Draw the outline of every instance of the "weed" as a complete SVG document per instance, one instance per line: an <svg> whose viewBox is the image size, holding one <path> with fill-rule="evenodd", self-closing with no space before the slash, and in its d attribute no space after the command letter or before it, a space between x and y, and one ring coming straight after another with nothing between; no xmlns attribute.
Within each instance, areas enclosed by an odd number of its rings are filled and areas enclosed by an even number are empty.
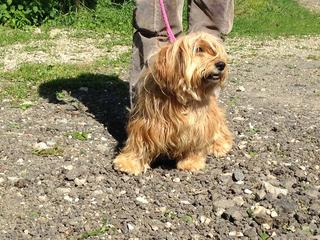
<svg viewBox="0 0 320 240"><path fill-rule="evenodd" d="M192 223L193 221L193 217L190 215L187 214L182 216L181 217L180 219L185 222L188 223Z"/></svg>
<svg viewBox="0 0 320 240"><path fill-rule="evenodd" d="M91 136L90 135L88 132L76 131L74 132L69 133L65 134L69 137L73 137L71 138L82 141L89 140L87 139Z"/></svg>
<svg viewBox="0 0 320 240"><path fill-rule="evenodd" d="M172 220L177 218L177 214L175 212L171 211L166 211L163 215L164 218L167 219Z"/></svg>
<svg viewBox="0 0 320 240"><path fill-rule="evenodd" d="M32 154L43 157L54 156L62 156L63 154L63 149L57 146L54 146L54 147L42 149L33 149Z"/></svg>
<svg viewBox="0 0 320 240"><path fill-rule="evenodd" d="M233 107L236 106L237 102L238 102L239 98L235 96L231 96L233 97L230 97L228 103L227 103L229 107Z"/></svg>
<svg viewBox="0 0 320 240"><path fill-rule="evenodd" d="M253 128L250 128L246 131L249 133L253 135L261 132L260 131L260 130L256 128L252 127Z"/></svg>
<svg viewBox="0 0 320 240"><path fill-rule="evenodd" d="M80 235L81 236L76 239L80 240L87 239L93 237L99 236L107 233L111 231L115 231L115 229L113 225L106 223L104 223L101 227L88 231L85 232Z"/></svg>
<svg viewBox="0 0 320 240"><path fill-rule="evenodd" d="M264 232L260 232L259 235L260 240L266 240L270 238L270 237L267 233L263 231Z"/></svg>
<svg viewBox="0 0 320 240"><path fill-rule="evenodd" d="M26 110L32 107L33 105L33 103L28 101L21 103L19 106L20 109L25 110Z"/></svg>
<svg viewBox="0 0 320 240"><path fill-rule="evenodd" d="M249 153L248 153L250 157L255 157L257 154L257 152L253 151L249 151Z"/></svg>
<svg viewBox="0 0 320 240"><path fill-rule="evenodd" d="M308 55L307 58L309 60L320 60L320 55Z"/></svg>
<svg viewBox="0 0 320 240"><path fill-rule="evenodd" d="M9 128L12 129L20 129L21 127L18 123L14 122L10 122L8 125Z"/></svg>

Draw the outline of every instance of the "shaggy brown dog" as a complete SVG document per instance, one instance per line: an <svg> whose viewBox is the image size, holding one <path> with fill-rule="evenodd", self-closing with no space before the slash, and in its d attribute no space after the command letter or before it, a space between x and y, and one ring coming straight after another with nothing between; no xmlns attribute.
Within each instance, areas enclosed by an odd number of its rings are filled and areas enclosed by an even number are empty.
<svg viewBox="0 0 320 240"><path fill-rule="evenodd" d="M150 59L148 65L142 74L137 86L137 98L130 117L127 129L128 137L124 148L114 161L115 169L131 174L137 175L147 169L151 161L161 154L165 154L176 160L178 169L190 171L196 171L204 168L207 154L212 154L217 157L225 155L231 149L233 138L227 127L223 111L217 105L217 95L227 76L227 55L220 40L206 33L193 33L178 39L173 43L165 45Z"/></svg>

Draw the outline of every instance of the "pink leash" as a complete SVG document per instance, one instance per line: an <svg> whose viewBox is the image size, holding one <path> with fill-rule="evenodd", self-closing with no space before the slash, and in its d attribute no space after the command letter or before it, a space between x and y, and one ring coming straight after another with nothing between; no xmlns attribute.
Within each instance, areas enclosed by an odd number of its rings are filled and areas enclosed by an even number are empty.
<svg viewBox="0 0 320 240"><path fill-rule="evenodd" d="M166 10L164 4L164 0L159 0L161 11L162 16L166 29L167 34L170 42L174 42L176 39L172 31L168 18Z"/></svg>

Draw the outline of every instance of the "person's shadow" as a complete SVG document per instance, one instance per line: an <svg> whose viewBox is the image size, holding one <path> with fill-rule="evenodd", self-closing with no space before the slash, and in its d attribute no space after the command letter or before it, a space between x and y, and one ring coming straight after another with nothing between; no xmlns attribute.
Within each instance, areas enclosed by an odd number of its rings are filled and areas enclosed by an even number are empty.
<svg viewBox="0 0 320 240"><path fill-rule="evenodd" d="M57 104L65 104L63 93L64 91L75 100L82 104L87 108L86 111L106 127L108 131L118 143L117 149L119 149L126 138L126 133L125 129L128 115L129 99L129 83L123 81L114 75L109 75L86 73L73 78L59 78L42 84L39 88L39 95L44 98L48 99L49 102Z"/></svg>

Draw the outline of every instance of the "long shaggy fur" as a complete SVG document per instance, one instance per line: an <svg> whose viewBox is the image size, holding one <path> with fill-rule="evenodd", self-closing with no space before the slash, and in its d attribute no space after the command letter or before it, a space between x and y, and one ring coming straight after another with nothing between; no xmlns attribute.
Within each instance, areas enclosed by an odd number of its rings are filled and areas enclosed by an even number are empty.
<svg viewBox="0 0 320 240"><path fill-rule="evenodd" d="M223 111L218 106L216 101L217 95L227 76L227 66L222 70L217 69L217 62L227 63L227 56L222 44L217 38L205 33L194 33L177 39L174 43L165 45L149 60L148 65L144 70L137 85L137 97L131 113L127 129L128 137L124 148L114 161L115 169L131 174L138 175L148 167L151 161L161 154L165 154L177 161L177 168L189 171L196 171L204 168L206 156L210 154L217 156L224 156L232 147L232 136L227 127Z"/></svg>

